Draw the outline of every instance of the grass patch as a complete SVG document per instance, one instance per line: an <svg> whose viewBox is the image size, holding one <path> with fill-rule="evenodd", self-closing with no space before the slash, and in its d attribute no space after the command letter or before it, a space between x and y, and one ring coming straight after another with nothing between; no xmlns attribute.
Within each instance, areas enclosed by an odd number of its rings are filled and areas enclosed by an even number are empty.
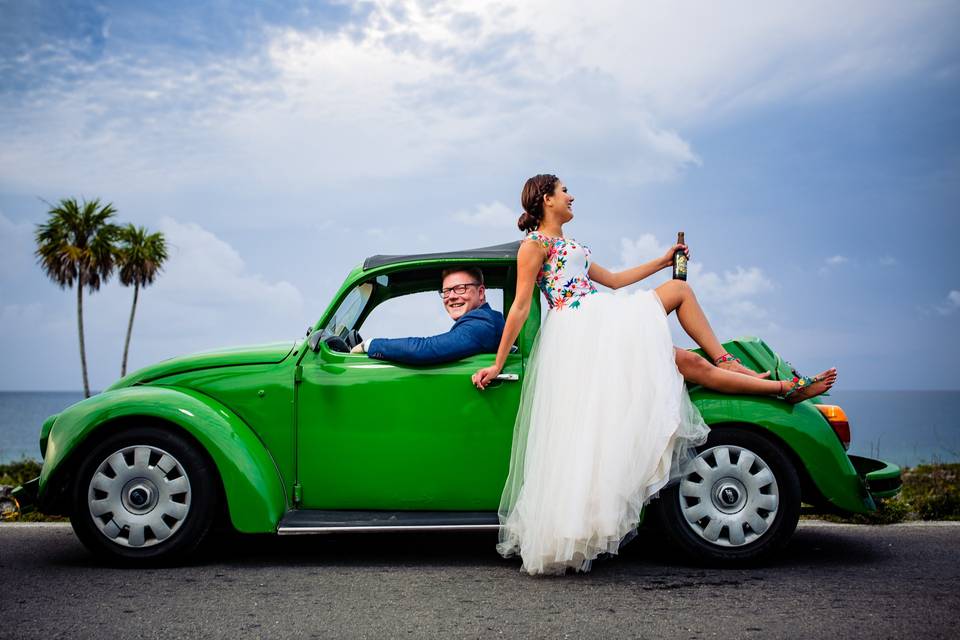
<svg viewBox="0 0 960 640"><path fill-rule="evenodd" d="M911 468L904 468L902 472L903 487L901 493L894 498L879 502L877 511L871 514L827 515L817 515L811 517L834 522L864 524L890 524L911 521L940 520L960 520L960 463L944 463L942 464L926 464Z"/></svg>
<svg viewBox="0 0 960 640"><path fill-rule="evenodd" d="M0 485L8 485L14 487L21 485L40 475L41 463L38 461L30 459L22 459L22 460L5 464L0 464Z"/></svg>
<svg viewBox="0 0 960 640"><path fill-rule="evenodd" d="M14 488L39 476L41 468L41 462L30 459L23 459L18 461L0 465L0 487L7 486ZM51 516L34 511L25 515L21 515L14 521L27 522L68 522L69 518L58 516Z"/></svg>

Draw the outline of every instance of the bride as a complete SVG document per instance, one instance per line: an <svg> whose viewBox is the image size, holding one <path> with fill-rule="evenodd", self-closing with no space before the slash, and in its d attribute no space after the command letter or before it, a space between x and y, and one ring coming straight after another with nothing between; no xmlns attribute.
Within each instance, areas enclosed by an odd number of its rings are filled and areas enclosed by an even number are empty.
<svg viewBox="0 0 960 640"><path fill-rule="evenodd" d="M634 535L641 509L672 478L709 432L687 393L683 379L723 392L776 395L788 402L798 402L827 391L836 381L835 368L811 378L799 377L791 381L768 381L769 373L754 373L722 348L691 289L684 281L674 280L652 290L641 290L622 296L596 290L595 283L614 289L633 284L672 264L673 252L687 247L675 244L663 257L617 273L591 262L589 247L563 235L563 225L572 219L573 196L555 175L541 174L528 179L520 196L524 212L517 225L527 233L518 251L516 295L508 315L494 365L473 373L472 382L481 391L497 377L528 315L535 283L550 306L527 365L514 432L510 465L499 508L499 552L505 557L519 554L528 574L562 574L569 568L586 572L600 553L613 554ZM665 315L675 311L682 327L714 362L673 346Z"/></svg>

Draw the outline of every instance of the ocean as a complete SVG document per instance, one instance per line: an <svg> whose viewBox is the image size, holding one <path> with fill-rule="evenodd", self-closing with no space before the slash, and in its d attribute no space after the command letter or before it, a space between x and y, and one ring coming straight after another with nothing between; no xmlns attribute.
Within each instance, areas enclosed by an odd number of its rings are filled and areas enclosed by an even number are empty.
<svg viewBox="0 0 960 640"><path fill-rule="evenodd" d="M828 401L843 407L850 421L852 436L851 453L883 459L906 467L929 462L959 462L960 456L960 391L832 391ZM39 459L39 431L45 418L82 399L82 392L0 392L0 463L26 458Z"/></svg>

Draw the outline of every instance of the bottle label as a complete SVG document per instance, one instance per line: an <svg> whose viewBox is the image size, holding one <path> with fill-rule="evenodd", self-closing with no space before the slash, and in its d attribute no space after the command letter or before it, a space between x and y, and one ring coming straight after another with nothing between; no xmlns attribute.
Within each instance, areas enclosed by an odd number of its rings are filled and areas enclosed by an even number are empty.
<svg viewBox="0 0 960 640"><path fill-rule="evenodd" d="M688 259L683 253L675 257L675 271L678 276L687 276L687 263Z"/></svg>

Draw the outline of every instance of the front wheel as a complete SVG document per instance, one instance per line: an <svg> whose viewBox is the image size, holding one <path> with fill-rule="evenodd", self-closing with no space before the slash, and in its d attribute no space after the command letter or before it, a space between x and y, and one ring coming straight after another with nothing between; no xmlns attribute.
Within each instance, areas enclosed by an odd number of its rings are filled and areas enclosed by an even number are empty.
<svg viewBox="0 0 960 640"><path fill-rule="evenodd" d="M657 511L662 530L684 551L703 562L731 565L760 560L783 548L795 530L799 517L801 498L800 483L793 464L780 448L767 439L746 429L718 428L712 430L706 444L700 448L697 457L684 466L679 484L661 491Z"/></svg>
<svg viewBox="0 0 960 640"><path fill-rule="evenodd" d="M136 427L116 432L95 447L81 464L74 489L71 522L78 537L92 552L106 559L136 564L167 562L179 559L196 548L209 530L215 512L218 495L215 470L193 443L174 432L154 427Z"/></svg>

